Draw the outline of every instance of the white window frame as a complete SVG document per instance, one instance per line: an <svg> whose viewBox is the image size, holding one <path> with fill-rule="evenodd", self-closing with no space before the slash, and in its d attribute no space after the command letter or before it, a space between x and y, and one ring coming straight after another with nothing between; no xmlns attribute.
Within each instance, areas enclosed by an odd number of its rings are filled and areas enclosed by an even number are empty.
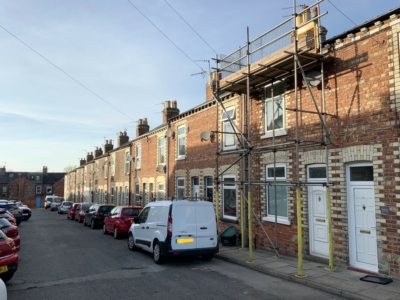
<svg viewBox="0 0 400 300"><path fill-rule="evenodd" d="M286 103L285 98L285 82L276 82L276 83L268 85L264 87L264 105L265 109L264 114L264 135L260 138L270 138L274 136L280 136L287 135L286 122L286 111L285 107ZM268 109L269 103L273 103L273 107L276 112L277 105L277 101L281 101L281 105L282 107L280 111L278 111L282 113L282 127L278 128L268 129L268 114L269 110ZM278 92L271 97L267 97L267 89L270 89L272 87L273 92L275 91L273 88L274 85L280 85L283 84L283 89L281 93Z"/></svg>
<svg viewBox="0 0 400 300"><path fill-rule="evenodd" d="M141 169L141 145L136 145L135 149L136 151L136 163L135 168L137 169Z"/></svg>
<svg viewBox="0 0 400 300"><path fill-rule="evenodd" d="M164 184L165 183L158 183L157 195L157 199L160 200L164 200L165 195Z"/></svg>
<svg viewBox="0 0 400 300"><path fill-rule="evenodd" d="M226 108L226 112L224 111L223 110L221 118L222 124L222 149L225 150L232 150L236 149L236 136L235 134L236 124L234 120L235 118L235 107L228 107L230 108ZM233 136L233 144L226 145L226 141L231 139ZM228 133L228 132L232 132L233 133Z"/></svg>
<svg viewBox="0 0 400 300"><path fill-rule="evenodd" d="M165 138L163 137L158 139L158 164L161 165L165 165L165 158L166 160L165 153Z"/></svg>
<svg viewBox="0 0 400 300"><path fill-rule="evenodd" d="M185 159L186 155L186 126L179 126L177 129L177 159ZM183 143L184 154L183 152L183 154L179 151Z"/></svg>
<svg viewBox="0 0 400 300"><path fill-rule="evenodd" d="M185 196L185 181L184 177L178 177L176 181L176 185L177 189L176 196L177 199L183 199ZM182 193L183 197L180 197L180 191L182 191Z"/></svg>
<svg viewBox="0 0 400 300"><path fill-rule="evenodd" d="M42 186L38 185L37 185L35 189L36 194L41 194L42 192Z"/></svg>
<svg viewBox="0 0 400 300"><path fill-rule="evenodd" d="M206 200L211 200L211 203L213 200L214 191L213 184L213 177L211 176L205 176L203 180L204 180L204 197ZM210 198L212 199L208 198L208 194L207 191L209 190L211 189L212 197ZM211 179L211 185L207 185L207 179Z"/></svg>
<svg viewBox="0 0 400 300"><path fill-rule="evenodd" d="M222 186L222 208L223 218L226 219L237 220L237 212L238 214L237 207L238 203L237 198L237 191L235 183L232 184L234 185L228 185L225 183L223 183ZM236 216L226 215L225 214L225 208L224 210L225 204L225 190L235 190L236 200L235 198L236 210ZM223 181L225 181L227 179L233 179L234 182L236 180L236 176L235 175L227 174L223 176Z"/></svg>
<svg viewBox="0 0 400 300"><path fill-rule="evenodd" d="M269 164L265 166L265 169L266 181L277 181L286 182L287 180L287 168L286 164L282 163L276 163L275 165L273 164ZM265 195L266 212L266 216L263 217L263 220L269 222L275 222L275 212L269 212L268 207L269 207L268 203L269 199L268 198L269 194L268 189L270 188L274 188L274 184L270 186L266 186ZM278 188L285 188L286 190L286 196L287 200L286 204L286 216L280 216L278 215L276 219L277 223L286 225L290 225L291 223L289 219L288 218L289 214L288 209L289 204L288 197L288 190L287 186L275 186ZM273 169L274 167L277 168L284 168L285 176L281 177L276 177L268 176L268 169ZM273 199L270 200L273 201Z"/></svg>
<svg viewBox="0 0 400 300"><path fill-rule="evenodd" d="M114 152L111 157L111 176L115 176L116 162L116 156Z"/></svg>
<svg viewBox="0 0 400 300"><path fill-rule="evenodd" d="M125 174L129 174L130 172L130 165L129 156L130 156L129 152L126 152L125 155Z"/></svg>

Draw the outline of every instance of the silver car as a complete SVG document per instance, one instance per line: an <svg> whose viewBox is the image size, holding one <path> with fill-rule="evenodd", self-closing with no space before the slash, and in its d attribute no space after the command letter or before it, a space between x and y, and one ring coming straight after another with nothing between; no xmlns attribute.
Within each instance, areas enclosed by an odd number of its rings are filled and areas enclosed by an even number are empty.
<svg viewBox="0 0 400 300"><path fill-rule="evenodd" d="M74 202L68 201L63 201L59 207L58 205L58 214L61 214L68 213L68 211L71 207L73 203Z"/></svg>
<svg viewBox="0 0 400 300"><path fill-rule="evenodd" d="M50 206L50 209L51 211L58 210L58 208L62 203L64 200L64 198L53 198L53 200Z"/></svg>

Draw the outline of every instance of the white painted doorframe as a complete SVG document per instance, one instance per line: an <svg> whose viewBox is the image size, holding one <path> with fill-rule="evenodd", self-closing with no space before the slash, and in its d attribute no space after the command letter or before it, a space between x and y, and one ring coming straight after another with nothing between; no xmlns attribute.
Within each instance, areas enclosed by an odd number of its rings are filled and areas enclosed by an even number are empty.
<svg viewBox="0 0 400 300"><path fill-rule="evenodd" d="M375 196L374 193L374 181L350 181L350 168L355 167L372 166L372 163L354 163L346 166L347 195L349 231L349 260L350 266L361 269L374 272L378 272L377 250L376 229ZM368 263L366 263L364 258L361 258L361 254L365 249L367 253L362 253L368 256ZM368 240L364 237L371 235ZM370 212L368 214L368 205L370 208ZM368 200L362 200L365 198L370 200L368 204ZM361 209L355 208L360 206L362 205ZM358 200L354 199L359 196ZM356 203L356 201L361 203Z"/></svg>

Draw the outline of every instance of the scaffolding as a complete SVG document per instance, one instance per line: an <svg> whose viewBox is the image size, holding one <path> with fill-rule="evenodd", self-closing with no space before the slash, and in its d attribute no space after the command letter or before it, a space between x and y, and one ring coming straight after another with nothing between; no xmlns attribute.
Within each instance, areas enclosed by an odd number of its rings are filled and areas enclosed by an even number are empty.
<svg viewBox="0 0 400 300"><path fill-rule="evenodd" d="M252 225L253 217L260 225L275 252L279 256L276 186L291 186L296 187L296 198L298 241L298 257L299 263L297 277L304 278L302 266L303 245L302 236L301 197L301 187L320 185L326 187L327 201L329 252L329 269L333 270L333 260L332 231L330 209L330 191L328 155L328 147L331 142L326 122L326 111L324 85L324 63L329 57L323 54L322 44L325 38L326 31L321 25L320 18L328 13L320 13L320 4L324 0L320 0L309 6L303 6L301 11L297 12L296 1L293 0L293 14L290 18L253 40L249 40L249 28L247 28L247 40L246 44L227 56L215 58L216 66L212 83L213 95L217 103L216 108L216 169L216 205L218 221L220 217L219 206L220 185L226 183L222 177L232 166L240 164L240 181L233 182L239 187L240 193L241 208L242 248L248 240L249 254L248 263L253 263L252 246L253 248ZM274 86L279 82L288 82L290 79L294 85L294 107L288 108L282 108L294 113L295 117L294 132L295 139L277 143L277 133L278 128L276 112L280 109L274 99ZM263 100L260 94L268 84L270 88L272 107L271 137L262 145L254 146L251 140L252 109L251 102ZM252 207L252 187L256 185L264 186L267 190L271 185L275 190L275 243L271 240L262 223ZM301 181L299 151L312 148L322 148L325 152L326 182L315 182ZM296 166L295 180L283 182L276 179L277 151L291 151L295 153L295 158L293 162ZM273 180L253 181L251 176L252 158L267 153L273 153ZM242 107L245 108L243 126L237 126L228 113L224 105L223 96L227 94L241 94ZM308 130L299 124L303 117L311 114L317 116L321 131L320 140L312 140L302 139L302 130ZM302 78L315 109L310 111L301 109L299 98L299 78ZM240 147L233 151L224 151L219 142L219 134L234 134ZM230 166L221 172L219 162L221 155L240 155ZM220 113L224 113L228 118L233 132L228 132L219 131L220 124L219 117ZM317 103L310 84L315 84L315 80L321 83L321 103ZM319 77L310 79L305 71L319 69ZM267 121L265 121L265 131L267 131ZM247 208L247 223L245 216Z"/></svg>

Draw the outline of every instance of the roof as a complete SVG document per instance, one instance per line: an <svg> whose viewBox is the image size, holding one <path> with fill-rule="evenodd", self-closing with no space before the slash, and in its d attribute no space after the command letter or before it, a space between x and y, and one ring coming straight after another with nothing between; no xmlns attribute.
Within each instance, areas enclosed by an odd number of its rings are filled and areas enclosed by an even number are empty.
<svg viewBox="0 0 400 300"><path fill-rule="evenodd" d="M330 44L336 40L340 38L347 37L348 34L358 32L361 28L365 27L369 27L375 24L373 23L376 23L374 22L388 20L391 15L400 13L400 6L397 7L392 9L385 13L367 21L348 30L344 32L326 40L324 44Z"/></svg>
<svg viewBox="0 0 400 300"><path fill-rule="evenodd" d="M66 173L47 173L45 174L41 172L14 172L10 171L12 172L6 172L2 174L0 174L0 184L8 184L21 177L25 178L26 180L35 184L54 184L64 178L64 177Z"/></svg>

